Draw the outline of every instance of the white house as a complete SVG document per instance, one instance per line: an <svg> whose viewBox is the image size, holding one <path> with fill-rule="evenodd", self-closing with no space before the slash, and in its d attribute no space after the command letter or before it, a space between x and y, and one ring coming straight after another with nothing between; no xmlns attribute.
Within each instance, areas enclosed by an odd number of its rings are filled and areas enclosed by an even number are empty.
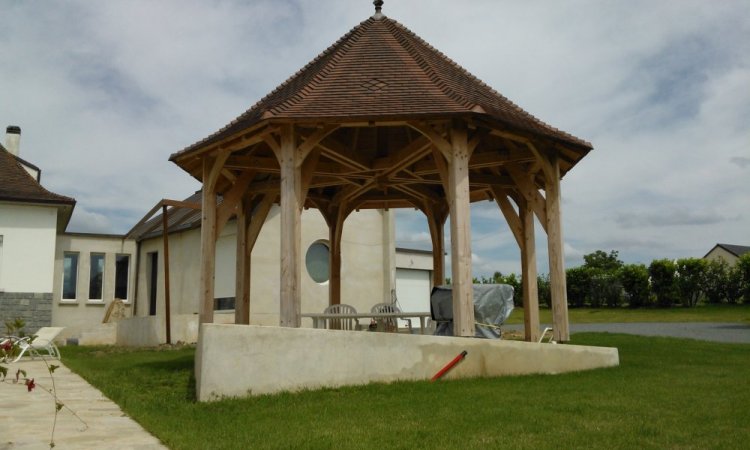
<svg viewBox="0 0 750 450"><path fill-rule="evenodd" d="M200 205L202 192L198 192L181 202L162 201L176 205L167 208L168 228L168 247L164 248L162 212L151 218L149 214L127 234L137 245L135 300L133 315L142 319L138 325L128 324L141 332L121 332L119 340L134 344L145 343L140 336L158 330L159 341L164 341L167 285L165 277L165 263L169 264L169 281L170 313L174 322L171 341L196 339L199 306L200 210L178 205ZM342 262L342 302L350 304L360 311L367 311L374 304L390 300L395 286L395 236L392 212L377 210L356 212L349 217L343 231ZM252 253L251 268L251 324L278 325L279 319L280 251L278 206L272 206ZM305 252L302 309L306 312L321 312L329 304L328 273L329 256L328 227L318 210L305 210L302 220L302 246ZM217 261L214 296L217 321L228 323L234 322L236 241L236 221L230 220L221 233L217 243ZM152 211L160 210L158 205Z"/></svg>
<svg viewBox="0 0 750 450"><path fill-rule="evenodd" d="M166 294L169 289L171 342L196 340L199 303L200 211L201 191L180 202L163 200L125 235L78 233L65 231L75 204L74 199L49 192L38 183L42 170L18 157L20 129L8 126L7 150L0 145L0 320L24 318L29 332L48 325L66 327L60 338L77 338L80 343L101 344L120 342L134 344L152 344L166 341ZM350 304L360 311L367 311L376 303L392 301L394 292L403 310L428 310L431 285L432 258L430 252L396 249L393 213L385 210L365 210L351 214L344 227L342 239L342 302ZM279 325L280 248L278 207L274 205L269 212L252 254L250 323L265 325ZM311 209L303 212L302 225L304 265L302 308L304 312L321 312L328 304L329 229L319 211ZM234 322L236 223L232 218L223 229L217 244L215 308L219 322ZM119 299L120 317L135 317L120 325L102 323L110 314L114 301ZM164 246L163 219L158 207L168 218L168 246ZM169 267L169 279L164 276L167 263Z"/></svg>
<svg viewBox="0 0 750 450"><path fill-rule="evenodd" d="M57 236L67 227L75 204L75 199L49 192L39 182L42 171L19 157L20 128L12 126L7 128L6 145L0 147L0 321L22 318L26 322L28 330L32 331L52 323L55 251Z"/></svg>

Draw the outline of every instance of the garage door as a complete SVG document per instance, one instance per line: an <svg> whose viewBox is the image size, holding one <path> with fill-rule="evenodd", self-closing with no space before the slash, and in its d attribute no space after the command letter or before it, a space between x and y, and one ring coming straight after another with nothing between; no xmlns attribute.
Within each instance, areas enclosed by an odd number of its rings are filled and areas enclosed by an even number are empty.
<svg viewBox="0 0 750 450"><path fill-rule="evenodd" d="M403 311L411 311L415 312L430 311L430 271L409 269L396 269L396 293L399 304Z"/></svg>

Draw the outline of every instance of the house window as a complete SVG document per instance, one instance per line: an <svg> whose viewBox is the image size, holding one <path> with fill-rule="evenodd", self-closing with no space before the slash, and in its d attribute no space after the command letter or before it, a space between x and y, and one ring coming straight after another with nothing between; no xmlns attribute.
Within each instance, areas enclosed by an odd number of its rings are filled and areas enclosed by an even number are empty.
<svg viewBox="0 0 750 450"><path fill-rule="evenodd" d="M307 271L311 278L316 282L321 284L327 282L329 279L330 274L329 259L330 251L327 242L322 240L315 242L308 248L305 259Z"/></svg>
<svg viewBox="0 0 750 450"><path fill-rule="evenodd" d="M102 300L103 277L104 271L105 255L92 253L90 257L90 269L89 292L89 300Z"/></svg>
<svg viewBox="0 0 750 450"><path fill-rule="evenodd" d="M116 255L115 270L115 291L114 295L116 299L127 300L128 298L129 270L130 259L130 255Z"/></svg>
<svg viewBox="0 0 750 450"><path fill-rule="evenodd" d="M76 300L78 265L78 261L79 253L68 253L64 253L63 268L63 287L62 300Z"/></svg>
<svg viewBox="0 0 750 450"><path fill-rule="evenodd" d="M0 235L0 281L2 281L2 269L3 251L3 235ZM2 284L0 284L0 292L2 292L3 291Z"/></svg>

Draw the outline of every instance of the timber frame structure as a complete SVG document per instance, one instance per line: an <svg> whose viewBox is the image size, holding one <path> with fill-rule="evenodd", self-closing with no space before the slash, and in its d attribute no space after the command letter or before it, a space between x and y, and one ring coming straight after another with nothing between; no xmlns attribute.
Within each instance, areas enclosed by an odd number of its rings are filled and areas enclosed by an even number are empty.
<svg viewBox="0 0 750 450"><path fill-rule="evenodd" d="M474 336L472 288L470 202L494 199L518 243L521 257L526 340L537 341L539 325L534 226L535 217L547 234L554 333L556 341L569 341L569 335L561 221L560 178L593 148L589 143L543 123L506 99L381 11L382 2L376 1L376 12L230 124L200 142L172 155L170 159L203 183L201 243L201 323L212 323L216 238L232 216L237 217L236 324L249 324L250 254L271 206L279 203L281 220L280 326L301 327L301 281L300 216L303 208L318 208L329 226L330 258L329 302L340 303L341 236L345 220L352 211L360 209L418 208L426 215L433 244L435 285L444 283L444 223L450 216L454 324L456 336ZM217 206L217 194L224 200Z"/></svg>

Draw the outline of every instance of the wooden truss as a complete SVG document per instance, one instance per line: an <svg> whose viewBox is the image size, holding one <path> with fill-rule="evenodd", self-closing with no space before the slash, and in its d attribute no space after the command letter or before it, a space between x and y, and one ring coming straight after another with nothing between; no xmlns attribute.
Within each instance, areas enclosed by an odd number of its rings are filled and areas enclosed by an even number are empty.
<svg viewBox="0 0 750 450"><path fill-rule="evenodd" d="M379 122L300 122L266 121L190 153L178 155L175 161L203 183L200 322L212 322L216 238L231 216L237 217L236 323L249 323L250 261L251 251L272 204L280 204L281 226L280 326L300 327L301 279L300 217L303 208L319 208L330 229L330 304L340 303L341 236L346 217L356 209L417 208L426 215L433 245L435 284L444 283L444 223L450 217L455 331L458 336L474 335L472 292L470 202L494 199L507 222L520 249L523 279L526 340L537 341L539 325L534 226L535 217L547 234L555 341L569 341L561 220L560 179L589 149L503 127L500 123L469 117L435 120L398 120ZM216 205L217 193L223 196L222 204Z"/></svg>

